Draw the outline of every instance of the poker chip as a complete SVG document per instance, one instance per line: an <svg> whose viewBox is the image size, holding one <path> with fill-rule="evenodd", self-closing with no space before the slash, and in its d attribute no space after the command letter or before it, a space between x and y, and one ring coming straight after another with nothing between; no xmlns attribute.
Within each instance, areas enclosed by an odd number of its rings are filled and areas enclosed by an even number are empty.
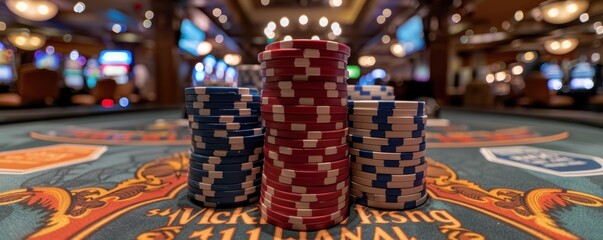
<svg viewBox="0 0 603 240"><path fill-rule="evenodd" d="M392 100L388 101L387 100L379 101L375 101L362 100L358 101L348 101L348 108L362 108L385 109L420 109L425 107L425 102L419 101L396 101Z"/></svg>
<svg viewBox="0 0 603 240"><path fill-rule="evenodd" d="M256 102L188 102L184 105L188 108L199 109L242 109L244 108L257 109L260 107L260 103Z"/></svg>
<svg viewBox="0 0 603 240"><path fill-rule="evenodd" d="M424 137L427 131L423 130L400 131L390 131L370 130L353 128L349 128L349 133L353 135L361 136L365 137L384 138L415 138Z"/></svg>
<svg viewBox="0 0 603 240"><path fill-rule="evenodd" d="M377 194L367 193L354 189L350 189L350 195L355 198L364 198L369 200L385 202L390 202L394 203L401 202L415 201L420 199L426 195L427 193L426 191L422 191L418 193L401 196L397 195L381 195Z"/></svg>
<svg viewBox="0 0 603 240"><path fill-rule="evenodd" d="M425 124L387 124L373 123L369 123L357 122L349 121L347 125L351 128L370 130L385 131L407 131L424 130L425 128Z"/></svg>
<svg viewBox="0 0 603 240"><path fill-rule="evenodd" d="M190 122L188 126L192 129L201 130L247 130L261 128L261 123L259 122L253 122L237 123L239 122L231 123L216 123L194 122Z"/></svg>
<svg viewBox="0 0 603 240"><path fill-rule="evenodd" d="M373 208L390 209L403 210L415 208L423 204L427 201L428 195L424 196L418 200L414 201L398 202L393 203L391 202L386 202L371 200L364 198L355 198L355 202L359 204L365 205Z"/></svg>
<svg viewBox="0 0 603 240"><path fill-rule="evenodd" d="M268 166L268 164L281 168L286 169L295 169L309 171L322 171L329 170L338 169L350 166L350 162L347 157L342 159L329 162L307 163L302 163L290 161L282 161L274 159L268 157L264 160Z"/></svg>
<svg viewBox="0 0 603 240"><path fill-rule="evenodd" d="M264 76L260 78L266 83L286 81L303 82L327 82L342 83L346 83L347 81L347 77L345 76L318 76L298 75L284 75L280 76Z"/></svg>
<svg viewBox="0 0 603 240"><path fill-rule="evenodd" d="M200 122L213 123L246 123L259 122L259 116L255 115L247 116L233 116L229 115L215 116L199 116L189 115L188 117L189 121L193 122L202 123Z"/></svg>
<svg viewBox="0 0 603 240"><path fill-rule="evenodd" d="M307 193L309 194L301 193L294 193L283 191L278 190L264 184L262 184L261 187L264 191L274 196L300 202L314 202L325 201L336 198L343 195L348 194L348 188L343 188L339 190L323 193ZM265 175L269 178L271 176ZM317 180L316 178L312 180Z"/></svg>
<svg viewBox="0 0 603 240"><path fill-rule="evenodd" d="M323 156L334 155L348 151L348 145L346 144L336 146L332 146L323 148L295 148L275 145L265 142L265 148L272 151L276 152L280 154L289 155L304 156L321 155Z"/></svg>
<svg viewBox="0 0 603 240"><path fill-rule="evenodd" d="M393 124L421 124L425 125L427 120L427 116L414 116L410 117L404 116L385 116L387 117L379 116L373 116L353 115L353 114L349 116L349 121L367 123Z"/></svg>
<svg viewBox="0 0 603 240"><path fill-rule="evenodd" d="M394 146L415 145L420 144L426 141L425 137L411 138L381 138L367 137L356 135L349 134L347 138L350 142L355 143L361 143L373 145L388 146Z"/></svg>
<svg viewBox="0 0 603 240"><path fill-rule="evenodd" d="M301 115L305 114L314 115L322 115L343 114L347 114L347 107L343 106L291 106L272 104L261 105L261 111L271 113L290 114Z"/></svg>
<svg viewBox="0 0 603 240"><path fill-rule="evenodd" d="M258 201L260 194L263 163L263 148L264 132L260 120L260 98L258 89L248 88L224 87L194 87L185 89L185 105L191 131L191 144L188 177L188 195L192 202L202 207L231 207L245 205Z"/></svg>
<svg viewBox="0 0 603 240"><path fill-rule="evenodd" d="M351 187L352 189L356 189L363 192L376 194L383 195L406 195L418 193L424 190L425 189L425 185L420 185L415 187L407 188L380 188L367 186L356 183L352 181L351 183Z"/></svg>
<svg viewBox="0 0 603 240"><path fill-rule="evenodd" d="M261 102L262 105L276 105L293 106L297 105L310 106L346 106L347 102L344 98L338 99L340 98L322 98L308 97L304 98L294 97L262 97Z"/></svg>
<svg viewBox="0 0 603 240"><path fill-rule="evenodd" d="M342 222L347 216L347 211L341 216L335 219L327 221L321 222L315 222L308 224L301 224L291 223L274 216L280 214L268 212L265 208L260 208L260 213L261 217L271 224L280 227L284 229L296 230L301 231L311 231L323 229L326 229ZM284 216L283 214L279 216Z"/></svg>
<svg viewBox="0 0 603 240"><path fill-rule="evenodd" d="M287 48L302 49L316 49L333 51L337 52L341 52L347 55L351 55L351 49L347 45L340 43L332 41L324 40L317 40L297 39L292 40L285 40L272 43L266 46L266 50L283 49Z"/></svg>
<svg viewBox="0 0 603 240"><path fill-rule="evenodd" d="M305 202L293 201L289 199L280 198L272 195L267 192L261 192L261 196L263 199L267 199L273 202L282 206L294 208L305 209L325 208L332 206L337 206L343 202L347 202L349 195L345 194L336 198L324 201L312 202Z"/></svg>
<svg viewBox="0 0 603 240"><path fill-rule="evenodd" d="M342 181L346 181L349 177L348 173L343 174L336 177L322 178L316 179L318 178L293 178L282 176L280 176L273 172L265 171L264 173L267 177L279 182L286 184L302 186L319 186L330 185L335 184Z"/></svg>
<svg viewBox="0 0 603 240"><path fill-rule="evenodd" d="M416 181L398 182L376 181L353 176L352 179L351 177L352 182L366 186L374 187L379 188L411 188L425 185L426 181L425 179L415 180Z"/></svg>
<svg viewBox="0 0 603 240"><path fill-rule="evenodd" d="M393 87L389 86L364 85L363 85L350 85L347 87L348 95L348 99L353 100L394 100L395 98L394 91Z"/></svg>
<svg viewBox="0 0 603 240"><path fill-rule="evenodd" d="M308 123L323 123L338 122L342 122L347 120L347 114L322 114L318 115L304 114L283 114L267 112L263 114L263 119L267 121L280 122L285 122Z"/></svg>
<svg viewBox="0 0 603 240"><path fill-rule="evenodd" d="M351 169L369 173L395 174L412 174L416 173L423 172L427 169L427 164L423 163L419 165L414 166L396 167L384 167L358 163L354 161L351 165Z"/></svg>
<svg viewBox="0 0 603 240"><path fill-rule="evenodd" d="M348 141L345 137L337 139L322 139L318 140L314 139L292 139L280 138L272 136L266 136L266 142L274 145L295 148L323 148L331 146L336 146L344 144Z"/></svg>
<svg viewBox="0 0 603 240"><path fill-rule="evenodd" d="M262 97L280 97L303 98L308 97L329 98L343 98L347 97L347 91L329 90L303 90L305 89L297 90L288 89L284 90L262 90Z"/></svg>
<svg viewBox="0 0 603 240"><path fill-rule="evenodd" d="M421 151L413 152L404 152L396 153L384 152L372 151L350 148L349 150L351 155L367 158L386 160L410 160L420 158L425 156L425 150Z"/></svg>
<svg viewBox="0 0 603 240"><path fill-rule="evenodd" d="M321 139L340 138L348 135L348 129L325 131L291 131L275 129L269 129L267 133L268 135L282 138L299 139Z"/></svg>
<svg viewBox="0 0 603 240"><path fill-rule="evenodd" d="M258 95L258 90L253 88L249 88L229 87L188 87L190 88L185 88L185 94L190 95L213 94L234 94L243 95L247 94Z"/></svg>
<svg viewBox="0 0 603 240"><path fill-rule="evenodd" d="M281 191L296 193L314 193L312 194L320 193L324 193L336 191L349 187L349 181L344 181L337 183L329 185L324 185L316 187L306 186L300 186L285 184L275 181L271 179L264 174L262 178L262 183L272 187Z"/></svg>
<svg viewBox="0 0 603 240"><path fill-rule="evenodd" d="M331 221L339 218L347 216L348 208L342 209L333 213L325 215L307 217L303 217L295 216L288 214L284 214L269 208L260 200L260 204L259 204L261 211L265 212L278 219L286 222L292 224L314 224L317 222Z"/></svg>
<svg viewBox="0 0 603 240"><path fill-rule="evenodd" d="M389 152L393 153L406 152L414 152L421 151L425 150L427 144L423 143L416 145L394 146L383 146L366 144L358 143L352 143L354 142L350 143L350 147L358 149L366 150L370 151Z"/></svg>
<svg viewBox="0 0 603 240"><path fill-rule="evenodd" d="M369 165L373 166L384 167L402 167L415 166L421 164L425 162L425 157L411 160L383 160L367 158L351 155L350 157L350 161L352 162Z"/></svg>
<svg viewBox="0 0 603 240"><path fill-rule="evenodd" d="M366 179L378 181L393 182L398 182L413 181L424 178L425 176L424 172L420 173L412 174L406 174L402 175L394 174L382 174L368 173L360 171L355 170L351 170L351 174L354 176L359 177Z"/></svg>
<svg viewBox="0 0 603 240"><path fill-rule="evenodd" d="M338 69L345 69L347 65L344 61L337 60L323 59L301 58L293 58L289 59L281 59L269 60L261 62L260 66L262 69L284 67L282 68L299 67L304 67L302 68L313 67L329 68Z"/></svg>
<svg viewBox="0 0 603 240"><path fill-rule="evenodd" d="M264 77L283 76L299 75L312 76L337 76L348 77L348 73L346 69L334 69L330 68L310 67L305 68L301 67L292 67L284 68L278 67L280 68L266 68L260 70L260 76ZM346 95L347 97L347 91L345 91Z"/></svg>
<svg viewBox="0 0 603 240"><path fill-rule="evenodd" d="M272 165L267 162L264 166L264 171L273 173L280 176L291 178L330 178L345 174L349 171L349 166L337 169L320 171L313 170L307 171L294 169L290 169L280 168Z"/></svg>
<svg viewBox="0 0 603 240"><path fill-rule="evenodd" d="M194 123L196 124L191 124L191 131L193 135L193 136L212 137L214 137L218 138L225 137L250 136L262 134L264 133L264 129L260 127L256 128L240 130L216 130L198 129L192 128L193 125L198 127L198 123Z"/></svg>
<svg viewBox="0 0 603 240"><path fill-rule="evenodd" d="M332 59L347 62L347 55L343 53L333 51L314 49L277 49L267 50L262 52L258 54L258 61L261 62L268 60L277 59L306 58Z"/></svg>
<svg viewBox="0 0 603 240"><path fill-rule="evenodd" d="M348 114L358 116L377 116L381 117L400 116L422 116L425 112L425 108L409 109L382 109L362 108L353 107L348 109Z"/></svg>
<svg viewBox="0 0 603 240"><path fill-rule="evenodd" d="M340 122L318 123L307 123L285 122L276 122L272 121L264 120L264 126L270 129L278 129L292 131L322 131L337 130L346 128L347 126L346 122Z"/></svg>
<svg viewBox="0 0 603 240"><path fill-rule="evenodd" d="M312 155L299 155L281 154L270 149L265 146L264 151L266 159L270 159L274 161L278 161L294 163L324 163L337 161L347 157L349 153L347 149L333 154L327 155L322 154Z"/></svg>
<svg viewBox="0 0 603 240"><path fill-rule="evenodd" d="M331 82L308 82L282 81L277 82L267 82L263 84L263 89L268 90L291 90L295 89L300 90L330 90L345 91L347 84L343 83Z"/></svg>
<svg viewBox="0 0 603 240"><path fill-rule="evenodd" d="M348 204L347 202L342 202L337 205L323 208L305 209L300 209L287 207L274 203L267 199L262 199L260 203L268 208L278 212L284 213L288 215L302 217L306 217L326 215L330 214L334 212L340 211L344 208L347 208Z"/></svg>
<svg viewBox="0 0 603 240"><path fill-rule="evenodd" d="M259 95L249 95L245 94L241 95L229 94L213 94L209 95L185 95L185 100L188 102L255 102L259 101L260 97Z"/></svg>

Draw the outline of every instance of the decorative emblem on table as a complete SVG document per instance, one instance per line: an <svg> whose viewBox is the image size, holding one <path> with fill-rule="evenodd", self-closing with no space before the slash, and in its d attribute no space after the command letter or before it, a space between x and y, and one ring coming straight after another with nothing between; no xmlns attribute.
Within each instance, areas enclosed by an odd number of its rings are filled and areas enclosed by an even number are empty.
<svg viewBox="0 0 603 240"><path fill-rule="evenodd" d="M433 127L429 128L426 136L428 148L455 148L478 147L485 147L539 143L556 141L564 139L569 136L569 132L562 132L552 135L542 136L528 127L523 126L521 127L508 128L491 131L474 131L454 130L454 128L443 128Z"/></svg>
<svg viewBox="0 0 603 240"><path fill-rule="evenodd" d="M55 167L70 165L90 161L96 160L107 150L107 146L75 145L77 144L59 144L55 145L0 152L0 174L22 174L51 169Z"/></svg>
<svg viewBox="0 0 603 240"><path fill-rule="evenodd" d="M508 147L481 148L480 151L488 161L535 171L565 177L603 175L603 159L595 156L538 148L525 146L510 146Z"/></svg>

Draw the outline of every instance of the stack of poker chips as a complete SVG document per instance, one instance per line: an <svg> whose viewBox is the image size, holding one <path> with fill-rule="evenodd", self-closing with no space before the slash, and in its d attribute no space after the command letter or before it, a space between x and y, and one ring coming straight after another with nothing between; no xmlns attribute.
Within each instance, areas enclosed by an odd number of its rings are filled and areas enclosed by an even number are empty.
<svg viewBox="0 0 603 240"><path fill-rule="evenodd" d="M395 98L394 91L393 87L389 86L367 85L350 85L347 87L348 95L348 99L351 100L394 100Z"/></svg>
<svg viewBox="0 0 603 240"><path fill-rule="evenodd" d="M425 138L425 125L428 117L424 113L424 102L410 101L401 101L367 100L365 101L349 101L349 139L351 160L351 194L357 203L371 207L387 209L407 209L416 207L424 203L427 198L425 182L427 164L425 160L426 147Z"/></svg>
<svg viewBox="0 0 603 240"><path fill-rule="evenodd" d="M348 213L350 163L348 158L347 131L347 73L346 68L350 50L346 45L330 41L312 40L292 40L272 43L258 57L261 64L261 73L263 80L261 111L266 130L264 170L259 208L261 216L269 223L282 228L298 230L314 230L327 228L337 224L347 217Z"/></svg>
<svg viewBox="0 0 603 240"><path fill-rule="evenodd" d="M263 166L263 148L264 135L259 116L260 112L259 93L258 89L226 87L193 87L185 89L186 99L186 110L188 114L190 128L192 133L188 182L189 196L195 203L205 207L232 207L256 202L259 198L260 192L261 174Z"/></svg>

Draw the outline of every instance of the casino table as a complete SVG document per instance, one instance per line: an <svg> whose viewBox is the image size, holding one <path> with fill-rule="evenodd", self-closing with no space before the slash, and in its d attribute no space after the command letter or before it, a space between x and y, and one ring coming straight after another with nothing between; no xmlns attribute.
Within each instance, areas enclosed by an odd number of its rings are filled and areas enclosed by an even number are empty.
<svg viewBox="0 0 603 240"><path fill-rule="evenodd" d="M341 224L325 230L304 232L284 230L270 225L261 219L256 205L227 209L202 208L193 204L186 196L189 139L187 121L180 119L178 111L162 111L131 113L4 125L0 126L0 226L4 239L82 239L376 239L578 239L600 239L603 234L601 219L603 215L603 129L564 122L519 117L448 111L444 110L441 115L451 124L429 126L427 135L428 151L427 189L429 197L426 203L413 209L397 211L376 209L351 204L349 217Z"/></svg>

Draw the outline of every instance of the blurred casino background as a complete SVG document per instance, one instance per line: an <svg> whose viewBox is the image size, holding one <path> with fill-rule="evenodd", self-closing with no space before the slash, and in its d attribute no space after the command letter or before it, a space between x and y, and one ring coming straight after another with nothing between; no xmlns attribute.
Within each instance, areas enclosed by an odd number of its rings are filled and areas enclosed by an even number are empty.
<svg viewBox="0 0 603 240"><path fill-rule="evenodd" d="M0 115L50 113L71 115L174 107L183 102L183 88L189 86L245 86L262 87L257 56L267 43L285 39L326 39L345 43L353 49L348 66L349 84L393 86L398 100L428 99L433 103L443 107L508 111L526 108L603 111L603 71L601 63L603 28L603 1L575 0L431 0L102 0L5 0L0 3Z"/></svg>

